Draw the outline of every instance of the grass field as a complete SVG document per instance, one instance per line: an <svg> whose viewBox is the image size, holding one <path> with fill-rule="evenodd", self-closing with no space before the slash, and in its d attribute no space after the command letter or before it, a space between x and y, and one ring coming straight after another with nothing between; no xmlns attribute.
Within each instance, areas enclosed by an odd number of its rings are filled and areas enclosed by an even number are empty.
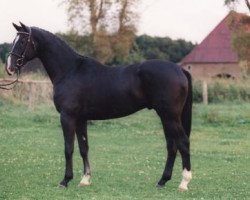
<svg viewBox="0 0 250 200"><path fill-rule="evenodd" d="M159 119L153 111L144 110L126 118L104 121L98 121L89 126L90 156L93 177L91 187L78 187L82 170L82 162L76 145L74 156L74 178L67 189L63 190L57 187L58 182L62 179L64 171L63 140L58 115L52 106L38 106L32 112L22 105L12 105L1 100L0 107L0 199L47 199L94 199L98 200L107 199L202 199L250 199L250 104L245 103L239 104L223 104L204 106L198 104L194 105L193 130L191 136L191 144L193 179L189 185L189 191L184 193L177 192L177 188L181 179L181 170L180 155L177 159L174 170L173 179L162 189L158 189L154 186L162 174L165 162L165 143Z"/></svg>

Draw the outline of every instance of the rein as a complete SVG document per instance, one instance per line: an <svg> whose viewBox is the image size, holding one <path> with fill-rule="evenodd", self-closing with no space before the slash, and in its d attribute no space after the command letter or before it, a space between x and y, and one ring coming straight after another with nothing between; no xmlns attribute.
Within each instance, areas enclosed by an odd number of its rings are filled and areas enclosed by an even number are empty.
<svg viewBox="0 0 250 200"><path fill-rule="evenodd" d="M16 75L16 79L10 83L2 84L0 84L0 89L7 90L11 90L15 87L18 82L19 77L20 73L18 68Z"/></svg>

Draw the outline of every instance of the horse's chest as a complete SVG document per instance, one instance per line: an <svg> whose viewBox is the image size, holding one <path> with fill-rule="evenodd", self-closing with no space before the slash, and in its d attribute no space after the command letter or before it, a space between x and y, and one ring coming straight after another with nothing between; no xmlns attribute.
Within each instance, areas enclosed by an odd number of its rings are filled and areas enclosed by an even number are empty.
<svg viewBox="0 0 250 200"><path fill-rule="evenodd" d="M53 94L54 103L58 112L65 111L73 113L74 112L79 112L79 109L80 111L82 105L81 105L79 101L79 97L78 92L71 89L72 90L64 90L62 91L58 89L59 90L54 90L54 96Z"/></svg>

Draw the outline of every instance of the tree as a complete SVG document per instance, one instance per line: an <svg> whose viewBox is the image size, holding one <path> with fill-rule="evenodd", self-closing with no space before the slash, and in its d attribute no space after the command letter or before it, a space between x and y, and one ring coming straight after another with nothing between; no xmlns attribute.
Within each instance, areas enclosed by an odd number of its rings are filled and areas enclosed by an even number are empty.
<svg viewBox="0 0 250 200"><path fill-rule="evenodd" d="M136 37L136 41L138 48L145 59L164 59L172 61L177 63L194 48L194 44L191 43L181 39L175 40L170 39L172 38L166 37L153 37L146 35L143 35Z"/></svg>
<svg viewBox="0 0 250 200"><path fill-rule="evenodd" d="M0 45L0 58L2 62L2 63L6 63L6 59L8 54L9 53L11 48L11 44L9 43L4 43Z"/></svg>
<svg viewBox="0 0 250 200"><path fill-rule="evenodd" d="M64 0L64 3L67 4L68 20L72 29L70 33L76 33L82 35L89 35L90 43L89 42L90 52L89 50L90 55L95 57L102 62L105 62L106 60L100 52L99 49L100 47L98 43L102 40L106 40L108 38L99 37L104 35L99 33L99 27L102 27L102 30L106 28L103 22L106 17L107 11L110 8L111 2L110 0ZM108 46L106 46L107 50Z"/></svg>
<svg viewBox="0 0 250 200"><path fill-rule="evenodd" d="M115 23L118 26L114 29L116 30L112 36L111 41L113 49L114 54L113 58L113 62L122 62L124 63L128 56L133 45L133 43L135 36L136 30L135 23L136 25L135 19L139 19L138 18L137 14L133 11L133 9L136 5L137 2L138 4L138 0L116 0L116 11L117 15Z"/></svg>
<svg viewBox="0 0 250 200"><path fill-rule="evenodd" d="M92 44L91 40L90 35L84 35L84 36L79 34L75 31L72 30L67 33L57 33L55 34L64 40L68 42L67 43L81 54L83 54L87 56L91 56L93 53Z"/></svg>
<svg viewBox="0 0 250 200"><path fill-rule="evenodd" d="M139 0L63 0L67 5L67 10L69 18L69 21L74 31L81 34L86 34L90 35L91 43L92 47L92 55L102 62L109 62L114 59L120 59L127 56L132 45L136 30L135 27L135 10L132 9L136 4Z"/></svg>
<svg viewBox="0 0 250 200"><path fill-rule="evenodd" d="M244 62L242 62L243 71L246 75L250 75L250 33L249 29L250 25L250 17L246 15L242 15L240 19L239 20L235 20L231 23L231 27L233 31L232 44L234 49L235 49L238 54L240 60Z"/></svg>
<svg viewBox="0 0 250 200"><path fill-rule="evenodd" d="M146 35L142 35L140 36L135 36L130 49L127 56L120 59L115 57L107 62L106 63L110 65L115 65L128 64L138 62L149 59L163 59L178 63L185 56L193 49L195 45L191 42L186 41L182 39L174 40L168 37L154 37ZM91 55L90 40L90 35L79 35L75 32L71 32L63 35L62 33L56 35L62 38L68 43L75 49L79 52L85 55ZM110 53L104 49L104 53L107 54ZM106 44L99 43L100 46Z"/></svg>
<svg viewBox="0 0 250 200"><path fill-rule="evenodd" d="M105 18L107 10L110 8L110 0L64 0L64 2L67 6L68 18L70 25L74 30L81 34L88 33L90 33L95 36L96 33L98 28L98 25L100 25L102 19Z"/></svg>
<svg viewBox="0 0 250 200"><path fill-rule="evenodd" d="M236 6L237 2L238 4L240 0L224 0L225 5L229 6L231 10L232 9ZM250 4L249 0L244 0L246 5L250 12Z"/></svg>
<svg viewBox="0 0 250 200"><path fill-rule="evenodd" d="M248 15L238 14L232 11L231 16L231 21L229 22L229 26L233 34L232 35L232 45L239 57L239 59L245 63L245 65L243 65L243 71L248 75L250 75L250 27L250 18ZM239 3L239 0L225 0L225 5L229 6L231 10L234 9L236 3ZM245 0L246 5L250 12L250 4L249 0Z"/></svg>

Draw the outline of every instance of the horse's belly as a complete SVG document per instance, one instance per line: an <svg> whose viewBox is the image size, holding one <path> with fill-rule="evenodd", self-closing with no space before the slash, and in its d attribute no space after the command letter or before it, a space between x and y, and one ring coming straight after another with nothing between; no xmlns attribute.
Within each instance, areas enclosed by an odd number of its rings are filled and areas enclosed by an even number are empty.
<svg viewBox="0 0 250 200"><path fill-rule="evenodd" d="M87 118L90 120L102 120L116 118L123 117L129 115L138 111L144 108L145 107L143 104L139 104L135 102L134 103L130 103L126 104L125 102L121 104L108 103L105 105L101 105L89 106L88 109L87 114Z"/></svg>

